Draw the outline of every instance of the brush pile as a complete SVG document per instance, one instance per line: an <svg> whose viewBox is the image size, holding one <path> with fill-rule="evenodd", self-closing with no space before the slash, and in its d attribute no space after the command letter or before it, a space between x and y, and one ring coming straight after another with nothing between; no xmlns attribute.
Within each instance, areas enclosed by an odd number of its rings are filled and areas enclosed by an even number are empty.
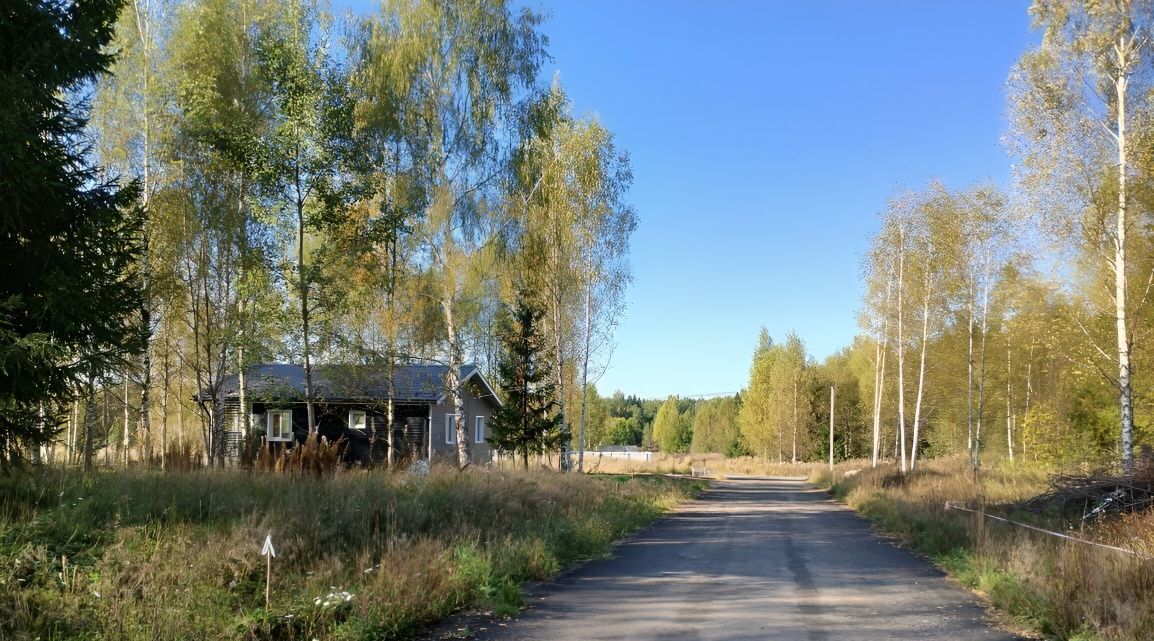
<svg viewBox="0 0 1154 641"><path fill-rule="evenodd" d="M1021 507L1034 512L1058 513L1072 519L1076 518L1086 522L1126 513L1138 512L1154 508L1154 467L1141 466L1137 473L1131 476L1120 476L1102 472L1087 474L1058 474L1051 478L1048 491L1024 502Z"/></svg>

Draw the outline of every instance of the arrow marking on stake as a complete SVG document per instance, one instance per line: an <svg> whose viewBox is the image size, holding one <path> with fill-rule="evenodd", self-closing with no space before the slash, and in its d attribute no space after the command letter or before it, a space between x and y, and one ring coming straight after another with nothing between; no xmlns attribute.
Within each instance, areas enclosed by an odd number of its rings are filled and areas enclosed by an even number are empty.
<svg viewBox="0 0 1154 641"><path fill-rule="evenodd" d="M276 556L276 552L273 546L271 538L271 531L266 537L261 551L261 555L274 557Z"/></svg>

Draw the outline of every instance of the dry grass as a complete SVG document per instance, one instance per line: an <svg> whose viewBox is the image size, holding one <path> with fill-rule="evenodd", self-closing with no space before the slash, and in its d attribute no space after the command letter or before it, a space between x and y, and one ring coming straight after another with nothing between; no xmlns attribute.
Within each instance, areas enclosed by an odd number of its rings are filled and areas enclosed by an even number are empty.
<svg viewBox="0 0 1154 641"><path fill-rule="evenodd" d="M427 478L385 473L343 472L321 477L214 471L167 474L139 471L106 472L87 476L72 470L45 469L25 478L0 480L0 638L18 641L37 639L394 639L407 637L423 625L464 607L483 607L506 613L519 606L521 581L545 579L573 561L606 553L611 543L694 493L700 485L662 478L598 478L542 472L474 470L464 473L436 467ZM269 531L279 554L273 562L271 608L264 608L265 566L259 547Z"/></svg>
<svg viewBox="0 0 1154 641"><path fill-rule="evenodd" d="M1018 505L1048 489L1045 473L1000 462L987 466L979 485L960 458L925 462L920 470L902 479L891 465L871 470L862 462L839 465L833 475L823 471L814 476L856 509L921 552L928 555L966 585L986 595L995 606L1023 625L1052 638L1115 641L1147 641L1154 636L1154 561L1106 549L1060 539L943 507L948 502L975 507L984 505L988 512L1085 539L1144 552L1154 551L1154 512L1136 513L1090 525L1064 514L1036 514L1017 509ZM862 471L847 476L852 468Z"/></svg>
<svg viewBox="0 0 1154 641"><path fill-rule="evenodd" d="M825 466L820 463L802 463L794 464L749 456L733 458L727 458L720 454L680 454L652 453L650 461L643 461L604 457L599 459L591 457L586 458L586 466L589 471L596 473L628 474L633 473L682 474L723 478L727 476L743 475L752 476L794 476L809 477Z"/></svg>

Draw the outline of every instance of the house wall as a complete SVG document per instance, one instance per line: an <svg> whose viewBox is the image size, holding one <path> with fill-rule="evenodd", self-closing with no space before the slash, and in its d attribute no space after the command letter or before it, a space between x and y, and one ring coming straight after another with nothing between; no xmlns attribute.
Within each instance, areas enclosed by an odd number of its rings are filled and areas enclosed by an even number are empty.
<svg viewBox="0 0 1154 641"><path fill-rule="evenodd" d="M476 417L483 417L485 424L484 438L489 435L489 426L496 403L490 398L479 398L475 396L476 391L472 385L465 385L466 390L463 395L464 409L469 437L470 460L475 464L489 464L493 458L493 450L487 441L483 438L481 443L477 443L475 436ZM431 406L433 458L456 462L457 445L446 441L446 416L453 416L454 409L446 402Z"/></svg>
<svg viewBox="0 0 1154 641"><path fill-rule="evenodd" d="M333 443L343 437L346 442L345 457L349 462L382 461L386 459L388 450L387 410L382 408L380 403L330 403L318 402L313 405L318 434ZM426 450L428 405L397 403L394 407L394 443L397 448L399 461L414 457L424 457ZM292 423L295 442L303 442L308 434L308 421L307 404L294 402L290 405L254 403L252 424L255 433L266 437L268 431L267 414L268 409L290 410L292 414ZM366 411L366 427L363 433L349 429L349 414L352 409ZM419 423L411 423L408 419L418 419ZM372 440L375 429L376 441Z"/></svg>

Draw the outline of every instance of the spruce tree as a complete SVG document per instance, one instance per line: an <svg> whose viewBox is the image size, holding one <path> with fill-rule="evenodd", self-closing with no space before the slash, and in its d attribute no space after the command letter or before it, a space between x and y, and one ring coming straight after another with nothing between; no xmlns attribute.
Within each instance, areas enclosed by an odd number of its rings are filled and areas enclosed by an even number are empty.
<svg viewBox="0 0 1154 641"><path fill-rule="evenodd" d="M565 434L561 427L562 416L553 411L556 405L551 358L542 327L543 311L528 300L527 295L522 291L509 316L502 322L501 331L502 352L498 365L498 379L505 396L504 403L491 418L491 433L487 441L498 451L519 454L527 469L529 454L541 454L559 449L565 440Z"/></svg>
<svg viewBox="0 0 1154 641"><path fill-rule="evenodd" d="M140 216L132 207L139 193L135 184L122 188L93 164L85 132L88 107L82 96L113 61L107 49L121 4L120 0L90 0L86 2L8 2L0 13L0 162L0 467L21 459L21 452L48 442L57 429L56 409L84 380L118 368L128 354L138 350L140 332L132 321L139 308L140 292L133 270L139 258Z"/></svg>

